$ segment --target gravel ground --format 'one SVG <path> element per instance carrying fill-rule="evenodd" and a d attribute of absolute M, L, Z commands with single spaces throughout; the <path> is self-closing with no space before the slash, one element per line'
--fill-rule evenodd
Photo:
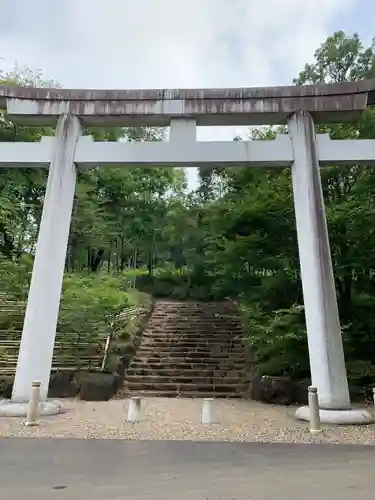
<path fill-rule="evenodd" d="M 240 400 L 217 400 L 216 402 L 220 423 L 210 426 L 200 425 L 200 414 L 203 400 L 185 399 L 152 398 L 142 401 L 142 420 L 134 424 L 125 422 L 127 411 L 127 401 L 114 400 L 107 402 L 87 402 L 76 400 L 63 400 L 64 413 L 57 416 L 43 418 L 39 427 L 25 428 L 23 419 L 13 418 L 0 418 L 0 436 L 57 438 L 62 437 L 94 439 L 167 440 L 191 440 L 289 442 L 304 442 L 362 444 L 375 444 L 375 426 L 350 426 L 325 427 L 323 432 L 317 439 L 310 436 L 308 425 L 293 420 L 295 408 L 275 406 Z"/>

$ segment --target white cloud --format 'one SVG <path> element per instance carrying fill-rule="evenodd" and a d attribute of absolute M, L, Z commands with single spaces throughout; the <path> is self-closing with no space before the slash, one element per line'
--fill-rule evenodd
<path fill-rule="evenodd" d="M 0 34 L 0 56 L 5 59 L 5 68 L 11 68 L 15 60 L 43 69 L 47 77 L 51 77 L 66 87 L 117 88 L 156 88 L 250 86 L 289 84 L 305 62 L 312 59 L 314 50 L 331 33 L 330 24 L 338 14 L 342 15 L 354 8 L 356 0 L 316 0 L 309 2 L 298 0 L 191 0 L 36 0 L 29 2 L 22 0 L 0 0 L 2 27 Z M 224 138 L 232 137 L 232 131 L 216 131 L 215 135 Z M 212 131 L 201 131 L 200 138 L 212 138 Z"/>
<path fill-rule="evenodd" d="M 255 0 L 115 0 L 35 0 L 30 3 L 23 0 L 0 0 L 3 24 L 0 39 L 1 55 L 11 65 L 15 59 L 32 65 L 39 64 L 48 75 L 60 81 L 64 86 L 83 87 L 152 87 L 248 86 L 275 84 L 274 65 L 282 67 L 284 75 L 294 75 L 306 60 L 311 59 L 313 51 L 329 32 L 328 25 L 336 15 L 354 6 L 355 0 L 315 0 L 309 3 L 298 0 L 270 0 L 263 2 Z"/>

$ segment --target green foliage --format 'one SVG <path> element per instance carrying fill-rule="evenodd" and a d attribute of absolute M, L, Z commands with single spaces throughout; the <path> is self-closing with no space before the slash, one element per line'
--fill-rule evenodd
<path fill-rule="evenodd" d="M 343 339 L 348 368 L 348 376 L 353 385 L 360 386 L 371 386 L 375 384 L 375 365 L 374 361 L 375 351 L 375 318 L 374 314 L 375 302 L 375 296 L 363 293 L 354 295 L 352 300 L 350 309 L 342 318 L 343 326 Z"/>
<path fill-rule="evenodd" d="M 26 300 L 31 275 L 33 260 L 29 255 L 24 254 L 16 261 L 9 260 L 0 254 L 0 289 L 2 294 L 5 295 L 8 300 Z"/>
<path fill-rule="evenodd" d="M 244 332 L 254 351 L 254 372 L 258 375 L 287 375 L 297 379 L 309 377 L 308 362 L 308 353 L 306 332 L 304 326 L 304 307 L 299 305 L 294 305 L 288 309 L 281 309 L 267 314 L 262 308 L 255 308 L 253 302 L 248 305 L 243 303 L 241 309 Z"/>
<path fill-rule="evenodd" d="M 128 287 L 129 279 L 121 275 L 116 276 L 105 274 L 76 275 L 65 275 L 58 325 L 58 343 L 64 348 L 59 350 L 60 363 L 76 367 L 93 368 L 97 369 L 103 360 L 102 366 L 106 368 L 106 360 L 113 351 L 122 354 L 122 347 L 132 344 L 142 325 L 142 318 L 152 309 L 152 300 L 150 296 Z M 18 264 L 5 259 L 0 260 L 1 295 L 0 300 L 0 330 L 9 330 L 8 340 L 19 340 L 19 333 L 22 328 L 26 303 L 22 301 L 25 297 L 28 286 L 30 263 L 26 257 Z M 8 350 L 0 348 L 0 360 L 4 360 Z M 104 349 L 107 337 L 109 341 L 109 348 L 105 353 Z"/>
<path fill-rule="evenodd" d="M 137 333 L 143 312 L 151 309 L 150 297 L 135 290 L 127 290 L 127 284 L 128 280 L 121 275 L 115 276 L 101 273 L 88 275 L 66 275 L 64 281 L 58 328 L 58 332 L 65 333 L 73 332 L 81 334 L 82 340 L 88 340 L 95 348 L 95 344 L 101 347 L 102 354 L 105 340 L 108 339 L 108 347 L 104 354 L 102 369 L 108 369 L 112 354 L 122 354 L 123 349 L 132 344 Z M 69 343 L 69 335 L 66 342 Z"/>
<path fill-rule="evenodd" d="M 6 360 L 7 351 L 6 350 L 4 347 L 0 347 L 0 362 Z"/>
<path fill-rule="evenodd" d="M 131 297 L 125 290 L 121 279 L 107 275 L 93 275 L 87 276 L 71 275 L 67 275 L 64 280 L 61 307 L 59 330 L 71 332 L 86 332 L 89 327 L 93 328 L 99 334 L 106 332 L 115 334 L 120 327 L 116 320 L 117 316 L 127 307 L 133 304 Z"/>

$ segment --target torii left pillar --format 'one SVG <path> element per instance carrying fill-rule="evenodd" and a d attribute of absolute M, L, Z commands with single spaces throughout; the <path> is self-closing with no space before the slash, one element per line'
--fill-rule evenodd
<path fill-rule="evenodd" d="M 58 120 L 48 178 L 30 286 L 11 402 L 0 404 L 0 415 L 25 415 L 30 395 L 32 381 L 40 381 L 41 414 L 57 414 L 62 406 L 58 403 L 46 401 L 48 391 L 63 279 L 76 182 L 76 168 L 74 161 L 76 146 L 82 131 L 78 118 L 64 113 Z"/>

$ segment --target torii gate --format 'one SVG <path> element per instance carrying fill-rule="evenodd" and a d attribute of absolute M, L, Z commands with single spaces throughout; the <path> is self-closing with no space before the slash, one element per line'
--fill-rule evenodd
<path fill-rule="evenodd" d="M 222 166 L 291 167 L 299 251 L 312 381 L 318 390 L 322 421 L 333 423 L 369 423 L 372 419 L 370 412 L 351 409 L 320 176 L 319 165 L 332 164 L 375 164 L 375 140 L 349 140 L 331 141 L 328 135 L 314 135 L 314 123 L 344 122 L 358 118 L 366 107 L 375 103 L 375 79 L 353 83 L 263 88 L 180 90 L 72 90 L 0 87 L 0 108 L 6 108 L 9 119 L 30 125 L 57 125 L 55 138 L 43 137 L 40 143 L 0 143 L 0 167 L 49 167 L 49 173 L 11 402 L 0 404 L 0 415 L 24 415 L 32 381 L 41 380 L 42 414 L 59 413 L 59 405 L 46 401 L 50 375 L 75 186 L 77 168 L 113 166 L 148 166 L 165 165 L 186 167 L 199 165 Z M 270 141 L 220 142 L 196 142 L 196 126 L 235 126 L 286 124 L 289 133 Z M 81 137 L 81 125 L 97 126 L 171 126 L 169 142 L 95 142 L 89 137 Z M 297 418 L 309 419 L 307 408 L 297 410 Z"/>

